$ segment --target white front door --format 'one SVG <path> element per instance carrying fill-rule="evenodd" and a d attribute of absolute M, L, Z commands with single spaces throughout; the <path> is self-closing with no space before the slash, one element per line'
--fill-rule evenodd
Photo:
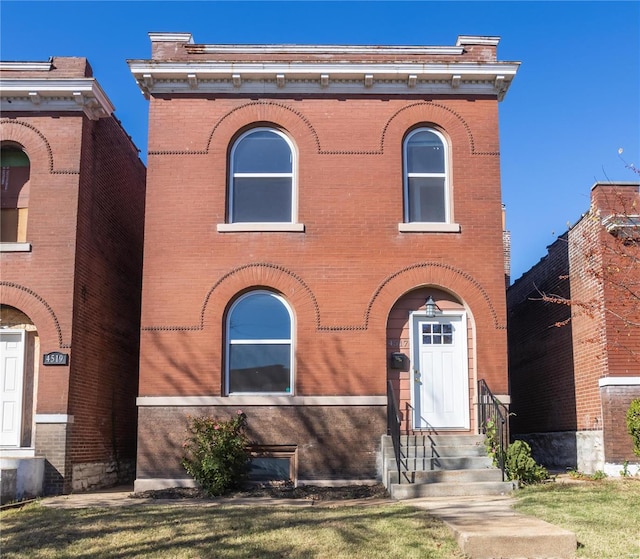
<path fill-rule="evenodd" d="M 464 314 L 446 315 L 430 318 L 424 315 L 414 314 L 411 323 L 414 424 L 415 429 L 469 429 L 469 403 L 466 318 Z"/>
<path fill-rule="evenodd" d="M 0 446 L 20 446 L 20 439 L 22 416 L 23 384 L 23 370 L 25 347 L 25 330 L 0 330 L 0 383 Z"/>

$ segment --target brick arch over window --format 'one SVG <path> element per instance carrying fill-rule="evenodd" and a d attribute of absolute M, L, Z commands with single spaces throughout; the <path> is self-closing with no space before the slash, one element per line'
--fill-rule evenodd
<path fill-rule="evenodd" d="M 398 299 L 405 294 L 421 286 L 434 286 L 454 294 L 462 302 L 478 324 L 497 330 L 506 330 L 506 325 L 499 320 L 497 311 L 490 297 L 482 285 L 470 274 L 445 263 L 433 262 L 424 262 L 412 265 L 402 269 L 391 275 L 384 280 L 373 295 L 367 311 L 367 315 L 369 322 L 379 321 L 379 326 L 383 326 L 390 310 Z"/>
<path fill-rule="evenodd" d="M 498 154 L 497 142 L 490 145 L 484 145 L 481 139 L 482 135 L 477 133 L 457 111 L 452 108 L 429 101 L 423 101 L 405 106 L 391 116 L 384 127 L 381 140 L 383 151 L 397 149 L 397 142 L 406 135 L 407 131 L 418 126 L 431 126 L 444 132 L 451 139 L 452 149 L 457 150 L 465 146 L 469 153 L 476 155 L 494 155 Z"/>
<path fill-rule="evenodd" d="M 272 101 L 254 101 L 235 108 L 221 117 L 212 129 L 206 148 L 206 153 L 216 152 L 226 153 L 227 149 L 239 132 L 258 125 L 272 126 L 280 128 L 288 134 L 296 144 L 301 152 L 320 152 L 320 142 L 316 131 L 308 119 L 299 111 L 283 103 Z"/>
<path fill-rule="evenodd" d="M 29 317 L 36 328 L 40 337 L 42 347 L 44 351 L 67 348 L 71 348 L 70 335 L 64 336 L 62 328 L 55 312 L 45 299 L 34 291 L 22 285 L 11 282 L 1 281 L 0 286 L 0 304 L 10 306 L 19 310 Z"/>
<path fill-rule="evenodd" d="M 285 298 L 296 316 L 297 321 L 301 322 L 314 323 L 318 327 L 320 323 L 319 305 L 312 291 L 300 277 L 285 268 L 278 265 L 267 263 L 255 263 L 236 268 L 221 278 L 211 287 L 202 305 L 200 325 L 202 329 L 217 329 L 221 327 L 221 317 L 224 316 L 230 301 L 234 300 L 241 292 L 262 287 L 277 291 Z"/>
<path fill-rule="evenodd" d="M 32 171 L 44 172 L 46 170 L 51 174 L 79 174 L 79 169 L 63 169 L 58 167 L 56 163 L 51 145 L 44 133 L 31 124 L 17 120 L 12 120 L 5 119 L 0 121 L 0 136 L 4 142 L 16 143 L 22 147 L 29 158 Z"/>

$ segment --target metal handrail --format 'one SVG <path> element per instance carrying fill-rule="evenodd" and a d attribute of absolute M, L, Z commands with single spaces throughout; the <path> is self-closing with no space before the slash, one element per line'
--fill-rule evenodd
<path fill-rule="evenodd" d="M 501 470 L 502 474 L 502 479 L 504 482 L 506 477 L 505 468 L 505 462 L 506 452 L 509 442 L 509 434 L 507 418 L 508 414 L 507 407 L 498 400 L 492 393 L 485 381 L 481 379 L 478 382 L 478 427 L 481 434 L 487 435 L 487 431 L 491 429 L 495 429 L 495 437 L 498 447 L 493 449 L 494 458 Z"/>
<path fill-rule="evenodd" d="M 399 412 L 399 407 L 395 397 L 395 395 L 391 381 L 387 380 L 387 399 L 388 403 L 387 416 L 387 432 L 391 437 L 393 445 L 398 474 L 398 483 L 402 483 L 401 468 L 401 455 L 400 448 L 401 426 L 401 416 Z"/>

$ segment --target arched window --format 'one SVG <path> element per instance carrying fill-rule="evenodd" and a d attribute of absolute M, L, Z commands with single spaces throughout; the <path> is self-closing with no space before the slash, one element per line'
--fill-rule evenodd
<path fill-rule="evenodd" d="M 26 153 L 17 146 L 3 144 L 0 150 L 1 168 L 1 179 L 0 194 L 1 214 L 0 243 L 22 243 L 26 242 L 29 195 L 30 162 Z"/>
<path fill-rule="evenodd" d="M 291 223 L 295 221 L 295 150 L 289 138 L 280 131 L 269 128 L 254 128 L 241 135 L 234 144 L 231 151 L 229 204 L 228 217 L 230 223 Z"/>
<path fill-rule="evenodd" d="M 445 138 L 438 131 L 428 128 L 418 128 L 406 136 L 403 148 L 404 177 L 405 223 L 421 222 L 426 223 L 450 223 L 450 213 L 448 160 L 447 145 Z"/>
<path fill-rule="evenodd" d="M 226 349 L 227 378 L 226 383 L 228 394 L 251 393 L 292 394 L 292 357 L 293 353 L 292 334 L 293 314 L 283 298 L 269 291 L 258 290 L 247 293 L 234 302 L 228 314 L 226 333 L 227 338 Z"/>

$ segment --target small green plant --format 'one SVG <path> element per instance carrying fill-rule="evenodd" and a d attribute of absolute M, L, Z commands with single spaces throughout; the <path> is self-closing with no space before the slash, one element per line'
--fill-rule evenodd
<path fill-rule="evenodd" d="M 626 459 L 623 463 L 623 469 L 619 472 L 621 477 L 629 477 L 632 475 L 631 474 L 629 470 L 629 463 Z"/>
<path fill-rule="evenodd" d="M 539 483 L 549 478 L 549 473 L 544 467 L 536 463 L 531 454 L 531 447 L 524 441 L 520 440 L 516 440 L 507 448 L 505 460 L 505 470 L 510 480 L 517 480 L 525 485 L 535 483 Z"/>
<path fill-rule="evenodd" d="M 589 474 L 582 472 L 578 470 L 573 469 L 568 471 L 569 476 L 574 479 L 586 481 L 596 481 L 604 479 L 608 477 L 604 471 L 600 470 L 595 471 L 593 474 Z"/>
<path fill-rule="evenodd" d="M 633 440 L 633 450 L 636 455 L 640 457 L 640 399 L 634 399 L 631 403 L 626 415 L 627 429 Z"/>
<path fill-rule="evenodd" d="M 608 477 L 606 473 L 605 472 L 601 470 L 597 470 L 597 471 L 593 473 L 590 477 L 592 480 L 600 480 L 604 479 Z"/>
<path fill-rule="evenodd" d="M 501 456 L 500 443 L 495 422 L 493 418 L 489 418 L 485 423 L 485 446 L 489 455 L 493 461 L 493 465 L 497 467 L 500 466 L 501 461 Z"/>
<path fill-rule="evenodd" d="M 248 438 L 246 433 L 247 423 L 247 417 L 242 410 L 238 410 L 235 416 L 226 420 L 205 416 L 189 418 L 188 429 L 189 436 L 183 445 L 185 453 L 181 464 L 207 494 L 211 496 L 222 495 L 241 486 L 248 474 L 250 457 L 248 449 Z"/>

